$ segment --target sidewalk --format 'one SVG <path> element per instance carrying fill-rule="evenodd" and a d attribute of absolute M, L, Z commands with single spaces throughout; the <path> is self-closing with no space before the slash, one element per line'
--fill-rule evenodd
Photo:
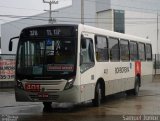
<path fill-rule="evenodd" d="M 154 76 L 153 77 L 153 82 L 160 82 L 160 75 L 156 75 Z"/>

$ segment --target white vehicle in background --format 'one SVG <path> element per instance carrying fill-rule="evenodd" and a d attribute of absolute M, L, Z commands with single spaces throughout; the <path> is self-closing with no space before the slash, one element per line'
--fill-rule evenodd
<path fill-rule="evenodd" d="M 99 106 L 103 98 L 107 95 L 109 95 L 124 91 L 137 95 L 139 91 L 139 87 L 145 82 L 152 80 L 152 69 L 153 65 L 152 60 L 152 49 L 151 42 L 147 39 L 137 37 L 101 29 L 80 24 L 78 25 L 59 24 L 57 25 L 47 25 L 30 27 L 23 29 L 19 37 L 11 38 L 9 46 L 9 50 L 12 51 L 12 39 L 19 38 L 16 62 L 16 74 L 15 78 L 16 84 L 15 92 L 16 100 L 19 101 L 43 102 L 44 106 L 47 108 L 51 107 L 51 102 L 64 102 L 77 103 L 91 100 L 95 106 Z"/>

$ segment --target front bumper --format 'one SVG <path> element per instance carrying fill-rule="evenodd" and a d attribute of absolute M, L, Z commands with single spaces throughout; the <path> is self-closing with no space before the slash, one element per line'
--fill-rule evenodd
<path fill-rule="evenodd" d="M 26 91 L 22 89 L 20 89 L 16 87 L 15 88 L 15 95 L 16 101 L 21 102 L 57 102 L 62 103 L 60 102 L 71 103 L 79 103 L 80 101 L 80 86 L 74 86 L 70 89 L 61 91 L 53 92 L 32 92 Z M 49 96 L 45 97 L 40 97 L 39 94 L 46 94 Z"/>

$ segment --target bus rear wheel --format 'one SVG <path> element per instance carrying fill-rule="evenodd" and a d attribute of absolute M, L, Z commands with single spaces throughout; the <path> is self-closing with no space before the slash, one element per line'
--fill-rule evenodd
<path fill-rule="evenodd" d="M 126 92 L 127 95 L 133 95 L 137 96 L 139 92 L 140 85 L 140 81 L 139 77 L 136 77 L 135 82 L 135 84 L 134 89 L 128 90 Z"/>
<path fill-rule="evenodd" d="M 100 83 L 97 83 L 95 90 L 95 97 L 92 101 L 93 105 L 97 107 L 100 106 L 102 98 L 102 89 Z"/>
<path fill-rule="evenodd" d="M 136 79 L 135 86 L 133 90 L 133 94 L 137 96 L 139 92 L 140 85 L 140 81 L 138 77 L 136 77 Z"/>

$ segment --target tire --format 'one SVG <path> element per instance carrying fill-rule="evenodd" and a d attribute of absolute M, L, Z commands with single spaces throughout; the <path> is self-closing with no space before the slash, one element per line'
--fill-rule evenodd
<path fill-rule="evenodd" d="M 133 95 L 137 96 L 139 92 L 140 85 L 140 81 L 138 77 L 136 77 L 135 86 L 133 90 Z"/>
<path fill-rule="evenodd" d="M 95 97 L 92 101 L 93 105 L 97 107 L 99 107 L 101 103 L 102 97 L 102 89 L 100 83 L 97 83 L 95 90 Z"/>
<path fill-rule="evenodd" d="M 132 90 L 128 90 L 124 93 L 128 94 L 126 95 L 129 96 L 133 94 L 133 88 Z"/>
<path fill-rule="evenodd" d="M 127 95 L 133 95 L 137 96 L 139 92 L 140 85 L 140 81 L 138 77 L 137 78 L 136 76 L 134 89 L 128 90 L 126 92 Z"/>
<path fill-rule="evenodd" d="M 52 111 L 52 102 L 43 102 L 44 107 L 43 110 L 44 112 L 48 111 Z"/>

